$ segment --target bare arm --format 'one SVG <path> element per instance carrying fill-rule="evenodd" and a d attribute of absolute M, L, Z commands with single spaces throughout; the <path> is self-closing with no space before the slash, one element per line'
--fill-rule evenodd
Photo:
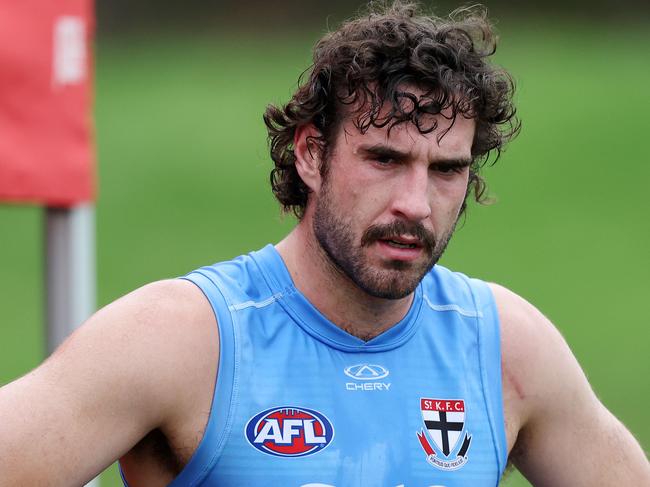
<path fill-rule="evenodd" d="M 205 324 L 211 310 L 199 290 L 190 283 L 178 280 L 154 283 L 124 297 L 95 314 L 40 367 L 0 389 L 0 486 L 57 485 L 81 485 L 91 479 L 127 451 L 150 430 L 175 424 L 184 410 L 198 400 L 199 392 L 186 377 L 206 377 L 215 372 L 209 366 L 217 354 L 216 329 Z M 209 360 L 196 360 L 203 355 Z"/>
<path fill-rule="evenodd" d="M 502 326 L 504 393 L 504 404 L 511 428 L 518 431 L 510 459 L 534 486 L 564 487 L 633 486 L 650 485 L 650 466 L 638 443 L 630 433 L 598 400 L 570 349 L 555 327 L 535 308 L 523 299 L 504 288 L 493 285 Z"/>

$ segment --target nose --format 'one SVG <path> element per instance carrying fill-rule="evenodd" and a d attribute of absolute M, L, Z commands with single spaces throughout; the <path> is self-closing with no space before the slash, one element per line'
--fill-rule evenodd
<path fill-rule="evenodd" d="M 427 167 L 412 167 L 402 175 L 394 189 L 392 209 L 394 215 L 407 220 L 419 222 L 431 216 L 431 207 L 432 189 Z"/>

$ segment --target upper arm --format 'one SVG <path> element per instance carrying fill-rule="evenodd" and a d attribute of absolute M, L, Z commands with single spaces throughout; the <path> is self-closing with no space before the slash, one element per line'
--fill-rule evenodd
<path fill-rule="evenodd" d="M 516 432 L 516 442 L 511 453 L 511 460 L 524 475 L 536 486 L 570 487 L 622 485 L 646 485 L 650 480 L 650 467 L 637 442 L 622 424 L 602 405 L 592 390 L 585 375 L 565 341 L 555 327 L 537 309 L 515 294 L 500 286 L 492 285 L 498 307 L 502 329 L 502 352 L 504 384 L 504 407 L 507 421 Z"/>
<path fill-rule="evenodd" d="M 199 290 L 189 282 L 177 280 L 151 284 L 124 297 L 96 313 L 38 368 L 0 389 L 0 485 L 79 485 L 90 479 L 127 451 L 150 430 L 174 421 L 177 415 L 196 398 L 197 391 L 188 385 L 187 376 L 205 376 L 208 362 L 195 357 L 208 356 L 213 362 L 217 346 L 213 330 L 205 324 L 208 308 Z"/>

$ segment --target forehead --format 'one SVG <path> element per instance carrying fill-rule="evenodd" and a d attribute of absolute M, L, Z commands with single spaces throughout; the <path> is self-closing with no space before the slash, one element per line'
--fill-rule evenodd
<path fill-rule="evenodd" d="M 336 146 L 340 148 L 341 143 L 354 150 L 361 146 L 376 145 L 386 145 L 405 153 L 425 156 L 430 160 L 452 158 L 471 158 L 475 127 L 475 120 L 459 114 L 453 120 L 450 109 L 436 115 L 429 115 L 431 122 L 435 122 L 437 128 L 427 133 L 422 133 L 413 122 L 407 121 L 390 127 L 390 123 L 384 127 L 370 126 L 367 131 L 361 132 L 355 124 L 354 116 L 348 116 L 342 123 L 338 133 Z"/>
<path fill-rule="evenodd" d="M 471 158 L 471 153 L 475 130 L 475 120 L 458 113 L 454 116 L 452 108 L 448 107 L 437 114 L 423 113 L 422 108 L 436 104 L 435 96 L 412 85 L 402 85 L 396 93 L 396 103 L 407 120 L 396 123 L 396 119 L 390 119 L 391 110 L 399 108 L 386 100 L 379 112 L 371 114 L 369 99 L 359 100 L 341 111 L 342 120 L 337 132 L 336 145 L 382 144 L 404 152 L 421 151 L 426 150 L 430 159 L 453 157 Z M 411 117 L 415 113 L 419 118 L 420 130 Z M 360 123 L 365 124 L 368 130 L 359 130 Z M 384 128 L 375 126 L 385 124 Z M 374 120 L 374 124 L 368 122 Z"/>

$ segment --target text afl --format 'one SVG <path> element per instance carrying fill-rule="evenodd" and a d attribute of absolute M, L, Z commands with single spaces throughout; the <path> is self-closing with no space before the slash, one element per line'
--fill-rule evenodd
<path fill-rule="evenodd" d="M 248 442 L 256 449 L 267 454 L 286 457 L 297 457 L 309 455 L 322 451 L 332 442 L 334 435 L 333 425 L 325 415 L 315 410 L 292 406 L 283 406 L 265 410 L 252 417 L 245 426 L 245 435 Z"/>

